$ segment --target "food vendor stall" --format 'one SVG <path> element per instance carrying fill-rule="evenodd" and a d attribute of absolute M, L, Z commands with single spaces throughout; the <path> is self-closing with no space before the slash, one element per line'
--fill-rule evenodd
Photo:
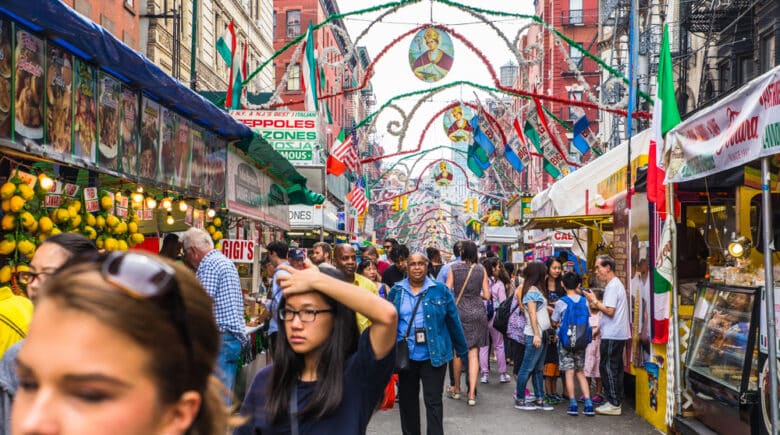
<path fill-rule="evenodd" d="M 686 356 L 684 386 L 692 392 L 693 417 L 675 417 L 675 429 L 686 432 L 694 431 L 701 423 L 716 431 L 726 433 L 770 433 L 777 420 L 777 356 L 776 301 L 780 293 L 775 287 L 780 274 L 775 271 L 773 239 L 780 234 L 777 203 L 780 198 L 776 177 L 778 170 L 776 157 L 780 150 L 780 66 L 757 78 L 712 106 L 693 115 L 668 133 L 664 152 L 667 162 L 666 181 L 676 186 L 675 199 L 681 204 L 683 213 L 678 224 L 691 237 L 687 240 L 703 239 L 710 254 L 704 265 L 707 275 L 697 291 L 690 343 Z M 680 269 L 692 262 L 678 259 L 676 266 Z M 673 298 L 679 293 L 678 286 L 673 286 Z M 698 194 L 691 186 L 699 182 Z"/>

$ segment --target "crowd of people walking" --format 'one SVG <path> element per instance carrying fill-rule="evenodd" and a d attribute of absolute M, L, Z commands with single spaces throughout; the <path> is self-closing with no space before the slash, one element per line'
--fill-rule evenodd
<path fill-rule="evenodd" d="M 106 433 L 131 426 L 138 433 L 236 434 L 363 433 L 376 410 L 398 406 L 402 434 L 421 434 L 420 392 L 421 387 L 427 434 L 444 433 L 445 397 L 478 407 L 478 385 L 493 382 L 507 385 L 507 403 L 523 411 L 552 411 L 557 403 L 568 402 L 568 415 L 621 415 L 623 399 L 623 346 L 629 334 L 627 296 L 610 257 L 600 255 L 593 266 L 597 277 L 606 284 L 603 295 L 582 287 L 582 280 L 559 259 L 529 262 L 520 270 L 490 254 L 480 256 L 476 243 L 466 240 L 454 244 L 450 262 L 443 263 L 439 248 L 412 252 L 393 238 L 383 241 L 383 255 L 374 245 L 359 250 L 353 245 L 317 243 L 308 253 L 281 240 L 268 243 L 262 263 L 269 316 L 265 336 L 268 365 L 255 375 L 244 397 L 231 397 L 241 350 L 247 343 L 243 321 L 243 300 L 236 267 L 216 249 L 207 233 L 193 228 L 175 239 L 166 240 L 166 256 L 130 253 L 99 253 L 91 241 L 70 233 L 52 237 L 41 245 L 22 279 L 36 307 L 25 338 L 6 351 L 0 364 L 0 411 L 5 434 L 43 433 L 54 426 L 68 429 L 58 433 Z M 491 363 L 499 376 L 491 380 Z"/>

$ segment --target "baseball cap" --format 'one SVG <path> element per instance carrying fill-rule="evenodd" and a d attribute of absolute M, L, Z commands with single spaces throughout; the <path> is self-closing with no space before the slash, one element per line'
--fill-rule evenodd
<path fill-rule="evenodd" d="M 288 259 L 293 260 L 303 260 L 307 257 L 306 256 L 304 252 L 303 249 L 299 248 L 290 248 L 288 251 Z"/>

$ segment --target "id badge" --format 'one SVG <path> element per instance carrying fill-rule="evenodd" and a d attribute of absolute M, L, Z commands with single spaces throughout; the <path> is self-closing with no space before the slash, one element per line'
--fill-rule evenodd
<path fill-rule="evenodd" d="M 424 327 L 420 327 L 422 328 L 415 328 L 415 340 L 416 344 L 425 344 L 426 342 L 426 332 Z"/>

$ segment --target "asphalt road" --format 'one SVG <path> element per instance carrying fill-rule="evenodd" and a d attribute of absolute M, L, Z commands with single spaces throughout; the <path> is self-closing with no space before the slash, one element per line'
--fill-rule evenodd
<path fill-rule="evenodd" d="M 525 411 L 514 409 L 512 395 L 514 383 L 498 384 L 498 374 L 492 373 L 489 384 L 478 384 L 478 404 L 473 407 L 468 406 L 465 399 L 455 401 L 444 396 L 444 432 L 449 435 L 466 434 L 470 435 L 479 434 L 525 433 L 562 435 L 571 434 L 605 434 L 625 435 L 660 434 L 657 430 L 635 413 L 633 409 L 624 404 L 622 416 L 604 416 L 586 417 L 582 415 L 575 417 L 566 415 L 567 404 L 556 405 L 554 411 Z M 377 412 L 368 427 L 368 435 L 400 434 L 400 420 L 397 404 L 392 410 Z M 422 425 L 421 433 L 425 434 L 425 413 L 421 396 L 420 400 Z M 560 384 L 558 392 L 562 391 Z"/>

